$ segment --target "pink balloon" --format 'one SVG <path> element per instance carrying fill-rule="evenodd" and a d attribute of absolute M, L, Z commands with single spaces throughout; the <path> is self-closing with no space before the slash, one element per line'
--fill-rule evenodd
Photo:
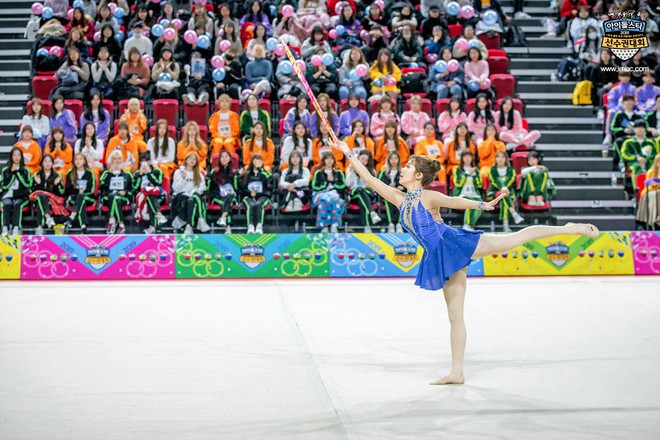
<path fill-rule="evenodd" d="M 149 38 L 150 38 L 150 33 L 149 29 L 143 29 L 143 32 L 142 33 L 144 37 Z"/>
<path fill-rule="evenodd" d="M 279 43 L 278 44 L 274 50 L 275 55 L 279 56 L 283 56 L 285 53 L 284 47 L 283 44 Z"/>
<path fill-rule="evenodd" d="M 31 9 L 32 13 L 36 15 L 41 15 L 43 11 L 43 5 L 40 3 L 36 2 L 32 4 Z"/>
<path fill-rule="evenodd" d="M 221 52 L 225 52 L 231 45 L 231 42 L 228 40 L 222 40 L 219 44 L 219 48 Z"/>
<path fill-rule="evenodd" d="M 294 10 L 292 6 L 290 5 L 284 5 L 281 12 L 282 12 L 283 17 L 291 17 L 293 14 Z"/>
<path fill-rule="evenodd" d="M 114 14 L 115 10 L 117 6 L 116 3 L 112 2 L 111 2 L 107 5 L 111 13 Z"/>
<path fill-rule="evenodd" d="M 490 79 L 488 78 L 487 77 L 481 85 L 481 90 L 486 90 L 490 88 L 492 84 Z"/>
<path fill-rule="evenodd" d="M 301 70 L 301 71 L 305 72 L 306 68 L 306 65 L 304 61 L 299 59 L 295 62 L 297 63 Z"/>
<path fill-rule="evenodd" d="M 335 9 L 334 11 L 336 15 L 341 15 L 342 11 L 344 5 L 343 2 L 338 2 L 335 7 Z"/>
<path fill-rule="evenodd" d="M 150 67 L 153 66 L 154 61 L 153 57 L 147 54 L 143 54 L 145 55 L 142 55 L 142 60 L 146 65 Z"/>
<path fill-rule="evenodd" d="M 438 60 L 438 55 L 434 53 L 429 53 L 428 55 L 427 53 L 426 59 L 429 63 L 433 64 L 434 63 Z"/>
<path fill-rule="evenodd" d="M 94 41 L 96 42 L 100 41 L 101 37 L 101 33 L 100 31 L 96 31 L 93 36 Z"/>
<path fill-rule="evenodd" d="M 217 55 L 213 57 L 212 56 L 211 63 L 214 68 L 223 68 L 225 64 L 224 61 L 224 60 L 221 56 Z"/>
<path fill-rule="evenodd" d="M 461 14 L 462 18 L 466 19 L 470 19 L 475 15 L 475 11 L 473 7 L 470 5 L 466 5 L 461 8 Z"/>
<path fill-rule="evenodd" d="M 74 10 L 73 9 L 69 9 L 67 12 L 67 19 L 70 20 L 72 19 Z"/>
<path fill-rule="evenodd" d="M 335 29 L 331 29 L 328 34 L 331 39 L 336 39 L 338 36 L 338 34 L 336 30 Z"/>
<path fill-rule="evenodd" d="M 177 18 L 172 20 L 171 23 L 175 28 L 177 30 L 181 30 L 183 25 L 182 21 L 181 20 Z"/>
<path fill-rule="evenodd" d="M 194 30 L 189 30 L 184 33 L 184 39 L 187 43 L 192 45 L 193 44 L 197 41 L 197 35 Z"/>
<path fill-rule="evenodd" d="M 462 51 L 467 51 L 468 47 L 468 41 L 463 38 L 459 38 L 455 43 L 456 48 Z"/>
<path fill-rule="evenodd" d="M 392 87 L 396 86 L 397 82 L 395 78 L 394 77 L 388 76 L 385 81 L 385 85 L 388 87 Z"/>
<path fill-rule="evenodd" d="M 311 64 L 314 66 L 319 66 L 323 63 L 322 60 L 321 56 L 317 55 L 313 55 L 311 58 Z"/>
<path fill-rule="evenodd" d="M 172 28 L 166 28 L 163 32 L 163 34 L 162 35 L 165 40 L 171 41 L 175 39 L 176 35 L 176 30 Z"/>
<path fill-rule="evenodd" d="M 369 32 L 365 30 L 362 30 L 359 35 L 362 40 L 367 41 L 369 38 Z"/>
<path fill-rule="evenodd" d="M 460 65 L 458 61 L 454 59 L 452 59 L 447 62 L 447 70 L 450 72 L 456 72 L 459 68 Z"/>
<path fill-rule="evenodd" d="M 368 66 L 364 65 L 365 64 L 361 64 L 355 67 L 356 74 L 357 73 L 360 77 L 363 77 L 367 75 L 369 71 Z"/>

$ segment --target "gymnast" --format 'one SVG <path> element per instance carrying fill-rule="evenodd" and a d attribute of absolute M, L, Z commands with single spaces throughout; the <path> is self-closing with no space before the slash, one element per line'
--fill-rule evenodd
<path fill-rule="evenodd" d="M 594 238 L 599 235 L 598 229 L 590 224 L 577 224 L 569 223 L 564 226 L 531 226 L 514 233 L 498 235 L 449 227 L 441 220 L 440 211 L 442 207 L 461 210 L 474 209 L 493 211 L 501 198 L 509 195 L 506 188 L 498 197 L 489 202 L 479 202 L 459 197 L 450 197 L 436 191 L 425 190 L 434 180 L 441 167 L 440 162 L 426 157 L 412 155 L 400 173 L 400 184 L 406 188 L 406 193 L 385 184 L 370 174 L 345 143 L 332 141 L 330 145 L 341 150 L 359 176 L 363 178 L 367 185 L 400 210 L 402 225 L 424 249 L 415 284 L 426 290 L 443 290 L 451 328 L 452 369 L 447 375 L 431 383 L 431 385 L 464 384 L 463 364 L 466 339 L 466 330 L 463 317 L 467 267 L 471 260 L 502 252 L 531 241 L 546 238 L 560 234 L 582 235 Z"/>

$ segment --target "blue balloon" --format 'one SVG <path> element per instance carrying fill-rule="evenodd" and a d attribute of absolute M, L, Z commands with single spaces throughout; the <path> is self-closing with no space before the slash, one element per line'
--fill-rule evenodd
<path fill-rule="evenodd" d="M 225 70 L 220 68 L 217 68 L 213 70 L 212 75 L 213 79 L 217 82 L 221 82 L 225 77 L 226 76 L 226 72 Z"/>
<path fill-rule="evenodd" d="M 206 35 L 200 35 L 197 40 L 197 46 L 203 49 L 210 47 L 211 42 L 209 37 Z"/>
<path fill-rule="evenodd" d="M 468 42 L 468 49 L 475 48 L 479 49 L 480 45 L 480 41 L 478 39 L 474 38 Z"/>
<path fill-rule="evenodd" d="M 37 56 L 47 56 L 49 55 L 49 51 L 48 50 L 44 48 L 40 48 L 37 52 Z"/>
<path fill-rule="evenodd" d="M 172 81 L 172 77 L 169 73 L 163 72 L 158 77 L 158 81 L 161 82 L 170 82 Z"/>
<path fill-rule="evenodd" d="M 74 9 L 79 8 L 84 8 L 84 6 L 83 1 L 79 0 L 75 0 L 77 1 L 74 1 L 72 6 Z"/>
<path fill-rule="evenodd" d="M 460 13 L 461 9 L 461 7 L 458 2 L 453 1 L 449 3 L 448 3 L 446 7 L 446 11 L 448 15 L 452 16 L 456 16 Z"/>
<path fill-rule="evenodd" d="M 338 24 L 335 28 L 336 31 L 339 36 L 343 35 L 346 31 L 344 26 L 340 24 Z"/>
<path fill-rule="evenodd" d="M 417 68 L 419 67 L 418 63 L 414 62 L 410 63 L 408 67 L 413 68 Z"/>
<path fill-rule="evenodd" d="M 348 75 L 350 81 L 355 82 L 359 81 L 361 78 L 353 68 L 349 73 L 349 77 Z"/>
<path fill-rule="evenodd" d="M 117 7 L 114 12 L 114 17 L 118 19 L 124 18 L 125 12 L 122 7 Z"/>
<path fill-rule="evenodd" d="M 365 17 L 367 17 L 367 19 L 370 15 L 370 6 L 367 6 L 365 10 Z"/>
<path fill-rule="evenodd" d="M 42 11 L 42 18 L 47 20 L 52 18 L 53 16 L 53 11 L 51 7 L 44 7 Z"/>
<path fill-rule="evenodd" d="M 468 82 L 468 89 L 473 92 L 480 90 L 480 85 L 478 81 L 473 80 Z"/>
<path fill-rule="evenodd" d="M 436 71 L 437 71 L 440 73 L 444 73 L 447 69 L 447 64 L 445 60 L 438 60 L 434 65 Z"/>
<path fill-rule="evenodd" d="M 266 42 L 266 48 L 271 51 L 275 50 L 277 48 L 278 42 L 276 38 L 274 37 L 270 37 L 272 38 L 268 38 Z"/>
<path fill-rule="evenodd" d="M 270 5 L 270 12 L 273 17 L 277 15 L 277 10 L 276 6 L 272 5 Z"/>
<path fill-rule="evenodd" d="M 133 35 L 134 33 L 131 29 L 129 32 L 128 30 L 127 37 L 127 38 L 131 38 Z"/>
<path fill-rule="evenodd" d="M 156 37 L 160 37 L 163 35 L 164 31 L 164 26 L 160 24 L 154 24 L 151 29 L 151 35 L 155 36 Z"/>
<path fill-rule="evenodd" d="M 160 25 L 164 28 L 171 23 L 170 22 L 170 21 L 166 19 L 162 19 L 158 24 Z"/>
<path fill-rule="evenodd" d="M 332 54 L 328 53 L 327 53 L 322 56 L 322 61 L 325 66 L 331 66 L 334 62 L 334 57 Z"/>
<path fill-rule="evenodd" d="M 287 75 L 292 73 L 293 71 L 293 67 L 290 61 L 285 60 L 279 63 L 279 68 L 281 72 Z"/>
<path fill-rule="evenodd" d="M 375 80 L 374 78 L 373 85 L 376 87 L 381 87 L 383 86 L 383 82 L 382 78 L 376 78 Z"/>
<path fill-rule="evenodd" d="M 498 22 L 499 18 L 496 11 L 490 9 L 486 11 L 485 11 L 482 19 L 486 25 L 491 26 L 495 25 Z"/>
<path fill-rule="evenodd" d="M 124 34 L 121 30 L 117 32 L 114 37 L 120 44 L 124 39 Z"/>

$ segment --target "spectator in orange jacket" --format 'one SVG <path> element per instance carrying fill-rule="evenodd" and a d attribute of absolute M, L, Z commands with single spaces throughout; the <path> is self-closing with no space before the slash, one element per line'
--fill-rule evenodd
<path fill-rule="evenodd" d="M 105 155 L 105 164 L 111 163 L 109 162 L 110 156 L 115 150 L 119 150 L 122 154 L 124 163 L 123 170 L 129 173 L 133 173 L 137 170 L 138 158 L 138 149 L 135 143 L 129 136 L 129 125 L 124 121 L 119 121 L 117 129 L 117 135 L 113 137 L 109 140 Z"/>
<path fill-rule="evenodd" d="M 147 150 L 147 145 L 144 141 L 143 133 L 147 128 L 147 120 L 140 106 L 140 101 L 136 98 L 130 98 L 127 109 L 120 119 L 128 124 L 130 136 L 134 142 L 139 152 L 143 152 Z"/>
<path fill-rule="evenodd" d="M 382 138 L 377 141 L 375 146 L 376 154 L 375 158 L 377 162 L 376 168 L 376 172 L 379 173 L 381 169 L 385 164 L 388 154 L 392 151 L 398 151 L 401 161 L 401 166 L 405 167 L 410 154 L 410 148 L 402 137 L 399 136 L 398 127 L 398 122 L 393 120 L 388 120 L 386 123 Z"/>
<path fill-rule="evenodd" d="M 498 151 L 506 151 L 506 147 L 505 143 L 499 140 L 497 129 L 494 124 L 488 124 L 484 130 L 484 140 L 478 145 L 478 152 L 480 173 L 482 177 L 487 176 L 495 163 L 495 156 Z"/>
<path fill-rule="evenodd" d="M 264 167 L 268 172 L 271 172 L 274 162 L 274 157 L 275 149 L 273 141 L 266 135 L 266 129 L 264 123 L 260 121 L 254 123 L 252 130 L 252 136 L 247 139 L 243 151 L 243 164 L 247 167 L 250 163 L 252 155 L 259 154 L 262 156 Z"/>
<path fill-rule="evenodd" d="M 52 156 L 53 162 L 52 169 L 57 172 L 65 179 L 68 172 L 73 167 L 73 148 L 64 139 L 64 132 L 60 127 L 56 127 L 51 130 L 50 136 L 44 150 L 44 154 Z"/>
<path fill-rule="evenodd" d="M 41 169 L 41 165 L 40 167 L 42 152 L 40 146 L 33 138 L 33 130 L 31 126 L 27 125 L 22 127 L 21 138 L 18 142 L 14 144 L 14 147 L 20 148 L 23 154 L 25 165 L 32 175 Z"/>
<path fill-rule="evenodd" d="M 366 127 L 364 121 L 360 119 L 355 119 L 351 125 L 351 135 L 344 138 L 343 140 L 353 152 L 357 156 L 362 149 L 366 149 L 371 152 L 372 156 L 375 156 L 375 144 L 373 140 L 365 134 Z M 346 171 L 346 165 L 344 165 L 343 170 Z"/>
<path fill-rule="evenodd" d="M 470 133 L 466 123 L 459 123 L 455 130 L 454 138 L 449 141 L 447 145 L 446 172 L 448 175 L 452 175 L 454 168 L 460 165 L 461 155 L 464 149 L 469 148 L 473 155 L 476 156 L 476 147 L 474 143 L 471 139 Z"/>
<path fill-rule="evenodd" d="M 447 183 L 445 167 L 444 147 L 443 142 L 437 139 L 435 127 L 432 122 L 427 122 L 424 126 L 423 139 L 414 146 L 414 154 L 418 156 L 425 156 L 438 161 L 443 165 L 442 169 L 437 174 L 437 180 Z"/>
<path fill-rule="evenodd" d="M 199 167 L 201 171 L 205 171 L 208 154 L 208 146 L 201 138 L 198 124 L 194 121 L 188 121 L 184 128 L 181 140 L 178 144 L 177 149 L 177 155 L 179 166 L 185 166 L 184 162 L 186 157 L 191 151 L 197 153 L 199 160 Z"/>
<path fill-rule="evenodd" d="M 223 94 L 218 98 L 219 110 L 210 116 L 209 123 L 209 127 L 212 137 L 212 151 L 211 160 L 219 156 L 222 149 L 227 150 L 230 154 L 235 154 L 240 147 L 240 124 L 238 114 L 230 110 L 231 100 L 228 94 Z"/>

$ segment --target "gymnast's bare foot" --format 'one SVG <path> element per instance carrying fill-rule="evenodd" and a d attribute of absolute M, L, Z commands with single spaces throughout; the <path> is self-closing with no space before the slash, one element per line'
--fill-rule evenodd
<path fill-rule="evenodd" d="M 454 373 L 450 372 L 449 374 L 436 381 L 430 383 L 430 385 L 435 385 L 456 384 L 464 384 L 464 378 L 463 373 Z"/>
<path fill-rule="evenodd" d="M 583 235 L 592 238 L 597 238 L 599 235 L 599 229 L 592 224 L 572 223 L 568 222 L 565 226 L 572 226 L 576 234 Z"/>

